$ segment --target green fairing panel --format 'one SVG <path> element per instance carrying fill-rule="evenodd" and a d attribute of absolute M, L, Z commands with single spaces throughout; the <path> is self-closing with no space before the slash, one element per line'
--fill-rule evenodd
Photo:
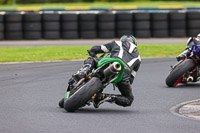
<path fill-rule="evenodd" d="M 104 58 L 102 59 L 98 62 L 97 67 L 99 67 L 106 63 L 111 62 L 116 62 L 120 63 L 122 68 L 118 75 L 118 76 L 111 82 L 115 84 L 119 82 L 120 81 L 121 81 L 123 75 L 124 69 L 124 64 L 120 59 L 110 58 Z"/>
<path fill-rule="evenodd" d="M 64 100 L 65 101 L 69 98 L 70 92 L 71 91 L 66 91 L 65 95 Z"/>

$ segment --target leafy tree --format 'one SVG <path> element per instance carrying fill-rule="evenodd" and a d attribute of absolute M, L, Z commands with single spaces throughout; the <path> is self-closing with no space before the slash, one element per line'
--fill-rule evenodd
<path fill-rule="evenodd" d="M 0 0 L 0 5 L 11 4 L 12 2 L 12 0 Z"/>

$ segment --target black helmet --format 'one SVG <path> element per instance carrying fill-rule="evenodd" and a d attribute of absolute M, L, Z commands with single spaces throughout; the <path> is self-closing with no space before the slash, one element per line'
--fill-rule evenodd
<path fill-rule="evenodd" d="M 137 43 L 136 38 L 132 35 L 123 35 L 120 39 L 121 42 L 123 42 L 127 41 L 132 43 L 136 45 L 137 47 Z"/>

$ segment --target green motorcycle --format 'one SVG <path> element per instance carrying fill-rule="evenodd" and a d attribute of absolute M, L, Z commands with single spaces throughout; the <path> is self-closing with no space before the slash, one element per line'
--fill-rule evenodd
<path fill-rule="evenodd" d="M 92 71 L 87 77 L 83 78 L 76 82 L 72 85 L 69 84 L 66 91 L 64 98 L 60 100 L 59 105 L 62 108 L 69 112 L 73 112 L 84 106 L 88 105 L 95 100 L 97 94 L 102 92 L 105 87 L 110 84 L 110 83 L 115 84 L 121 81 L 123 75 L 124 69 L 124 64 L 120 59 L 110 58 L 103 58 L 98 62 L 97 67 L 97 68 Z"/>

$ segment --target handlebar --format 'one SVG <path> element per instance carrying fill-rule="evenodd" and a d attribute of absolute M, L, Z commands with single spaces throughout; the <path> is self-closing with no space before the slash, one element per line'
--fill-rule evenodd
<path fill-rule="evenodd" d="M 87 51 L 89 55 L 89 56 L 94 57 L 96 57 L 96 54 L 92 52 L 91 53 L 88 49 Z"/>

